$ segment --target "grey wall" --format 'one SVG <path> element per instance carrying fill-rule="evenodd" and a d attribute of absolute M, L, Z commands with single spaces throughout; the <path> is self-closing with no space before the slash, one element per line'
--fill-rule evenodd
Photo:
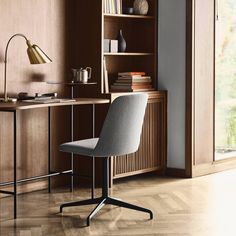
<path fill-rule="evenodd" d="M 168 141 L 167 162 L 167 166 L 173 168 L 178 168 L 185 169 L 185 71 L 186 67 L 185 62 L 186 22 L 186 0 L 159 0 L 158 36 L 158 88 L 161 89 L 168 90 Z"/>

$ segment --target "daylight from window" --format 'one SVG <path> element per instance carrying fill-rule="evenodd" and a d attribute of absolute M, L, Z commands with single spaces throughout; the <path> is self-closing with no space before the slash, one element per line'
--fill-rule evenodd
<path fill-rule="evenodd" d="M 215 40 L 215 160 L 219 160 L 225 158 L 236 157 L 236 0 L 216 0 L 216 17 Z"/>

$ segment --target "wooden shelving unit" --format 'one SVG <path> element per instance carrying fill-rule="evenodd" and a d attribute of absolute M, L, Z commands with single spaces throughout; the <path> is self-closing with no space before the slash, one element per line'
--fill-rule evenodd
<path fill-rule="evenodd" d="M 157 78 L 156 76 L 157 72 L 156 68 L 157 63 L 156 59 L 157 57 L 156 52 L 157 54 L 157 0 L 148 0 L 149 7 L 149 11 L 147 16 L 139 15 L 113 14 L 102 13 L 102 33 L 101 37 L 102 45 L 102 57 L 105 57 L 107 68 L 109 81 L 109 85 L 113 84 L 117 77 L 118 72 L 135 71 L 143 71 L 152 78 L 152 86 L 157 89 Z M 103 53 L 103 39 L 116 39 L 120 28 L 122 31 L 127 45 L 127 50 L 123 53 Z M 127 0 L 123 0 L 122 3 L 123 7 L 131 7 L 134 1 Z M 101 90 L 103 93 L 103 86 L 101 83 Z M 124 56 L 122 57 L 115 57 L 117 56 Z M 124 58 L 125 55 L 128 58 Z M 102 75 L 103 73 L 103 67 L 102 69 Z M 104 3 L 105 0 L 101 1 Z"/>
<path fill-rule="evenodd" d="M 90 82 L 96 82 L 97 86 L 78 87 L 78 96 L 92 96 L 109 98 L 112 102 L 117 96 L 130 93 L 114 93 L 110 92 L 106 94 L 104 92 L 103 58 L 105 57 L 109 80 L 109 86 L 117 79 L 118 72 L 137 71 L 143 71 L 152 78 L 152 86 L 154 90 L 147 91 L 149 97 L 143 129 L 140 148 L 138 152 L 134 154 L 121 157 L 114 157 L 111 166 L 111 180 L 131 175 L 154 171 L 161 173 L 165 173 L 166 161 L 166 119 L 167 95 L 166 91 L 158 91 L 157 64 L 157 14 L 158 0 L 148 0 L 149 6 L 149 11 L 147 16 L 130 15 L 122 14 L 104 14 L 103 7 L 104 0 L 89 0 L 83 1 L 76 1 L 77 29 L 78 39 L 75 39 L 76 49 L 75 68 L 89 66 L 93 68 L 93 75 Z M 123 53 L 111 53 L 103 52 L 103 43 L 104 39 L 116 39 L 120 28 L 127 43 L 127 50 Z M 123 6 L 130 7 L 133 5 L 133 0 L 122 0 Z M 105 117 L 105 113 L 100 113 L 100 121 Z"/>

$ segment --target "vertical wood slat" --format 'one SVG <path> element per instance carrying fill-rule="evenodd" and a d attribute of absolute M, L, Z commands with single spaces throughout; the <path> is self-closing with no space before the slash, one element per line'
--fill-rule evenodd
<path fill-rule="evenodd" d="M 145 116 L 144 121 L 140 143 L 139 149 L 136 153 L 117 157 L 114 158 L 113 171 L 113 178 L 118 178 L 131 175 L 145 172 L 154 171 L 158 170 L 163 171 L 165 167 L 166 161 L 166 99 L 165 95 L 162 96 L 149 98 Z"/>

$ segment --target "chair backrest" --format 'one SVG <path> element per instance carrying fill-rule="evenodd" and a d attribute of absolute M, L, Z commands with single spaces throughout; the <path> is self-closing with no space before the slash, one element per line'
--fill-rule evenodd
<path fill-rule="evenodd" d="M 136 94 L 121 96 L 115 99 L 111 105 L 105 120 L 103 126 L 98 142 L 94 150 L 95 156 L 107 156 L 122 155 L 132 153 L 138 150 L 142 128 L 143 121 L 146 107 L 147 103 L 148 95 L 143 93 Z"/>

